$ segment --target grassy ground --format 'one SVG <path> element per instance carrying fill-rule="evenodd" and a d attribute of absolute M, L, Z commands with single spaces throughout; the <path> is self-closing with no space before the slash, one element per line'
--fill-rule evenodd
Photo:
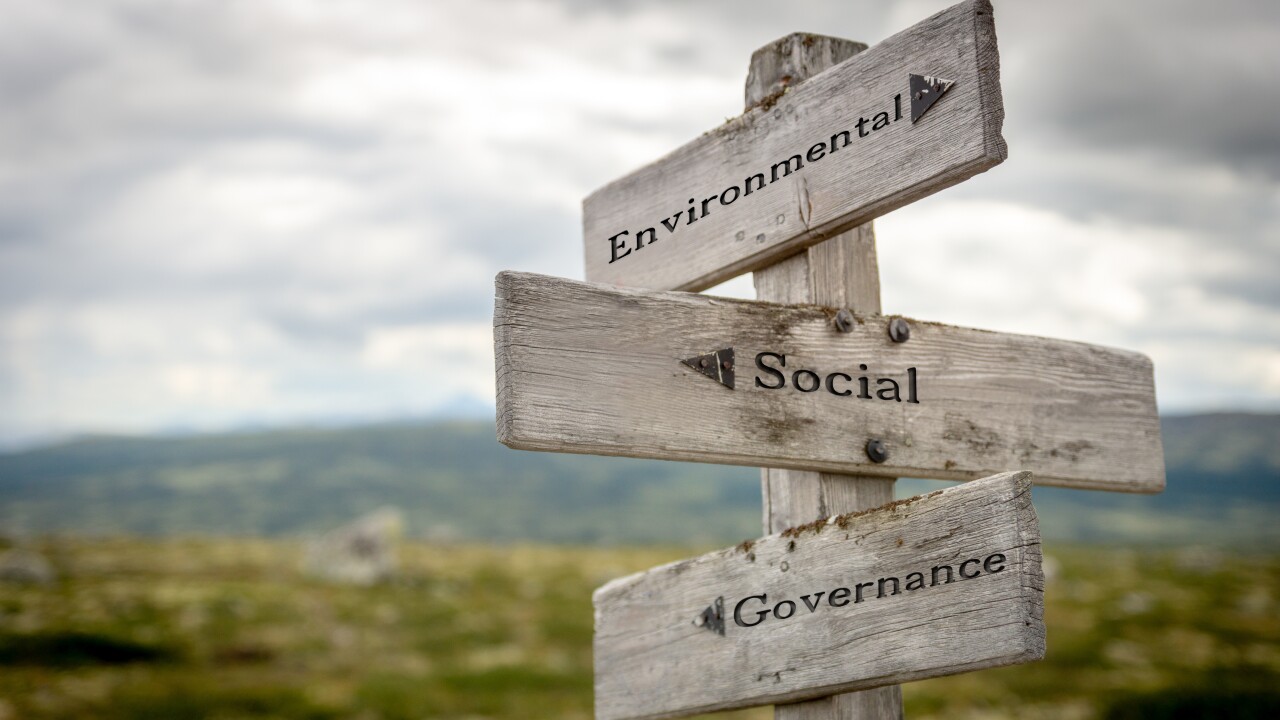
<path fill-rule="evenodd" d="M 591 711 L 591 589 L 613 577 L 693 553 L 686 549 L 592 549 L 406 544 L 399 581 L 372 588 L 343 587 L 305 578 L 300 571 L 301 547 L 287 542 L 250 540 L 62 540 L 45 542 L 40 548 L 63 575 L 53 586 L 0 585 L 0 718 L 351 718 L 360 720 L 438 718 L 588 718 Z M 1280 557 L 1242 558 L 1191 550 L 1150 552 L 1047 546 L 1048 659 L 1040 663 L 910 684 L 904 688 L 908 718 L 1108 718 L 1280 717 Z M 715 717 L 771 719 L 768 708 Z"/>

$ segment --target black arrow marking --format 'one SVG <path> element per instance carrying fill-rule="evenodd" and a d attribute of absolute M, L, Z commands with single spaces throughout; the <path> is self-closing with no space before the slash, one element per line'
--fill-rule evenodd
<path fill-rule="evenodd" d="M 735 389 L 734 360 L 734 349 L 731 347 L 706 354 L 683 360 L 681 362 L 708 377 L 731 389 Z"/>
<path fill-rule="evenodd" d="M 694 625 L 716 633 L 722 636 L 725 636 L 724 607 L 724 599 L 722 595 L 716 599 L 713 604 L 704 609 L 694 620 Z"/>
<path fill-rule="evenodd" d="M 944 79 L 932 76 L 924 76 L 910 73 L 909 80 L 909 85 L 911 101 L 911 120 L 913 124 L 931 108 L 950 87 L 954 85 L 954 81 Z"/>

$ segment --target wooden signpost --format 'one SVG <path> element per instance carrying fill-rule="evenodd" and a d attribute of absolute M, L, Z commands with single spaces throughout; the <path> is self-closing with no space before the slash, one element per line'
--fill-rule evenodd
<path fill-rule="evenodd" d="M 745 113 L 664 158 L 595 192 L 583 203 L 587 283 L 519 273 L 499 274 L 495 312 L 499 439 L 514 448 L 768 466 L 762 469 L 765 539 L 614 581 L 596 592 L 596 712 L 600 718 L 657 718 L 776 702 L 777 720 L 902 718 L 900 682 L 1038 659 L 1044 652 L 1039 538 L 1026 471 L 1045 484 L 1135 492 L 1162 491 L 1165 473 L 1150 361 L 1135 353 L 1042 338 L 993 333 L 882 315 L 872 218 L 983 171 L 1004 160 L 1003 113 L 992 9 L 986 0 L 968 0 L 868 49 L 861 43 L 815 35 L 790 35 L 755 52 L 748 77 Z M 903 475 L 974 482 L 893 504 L 894 478 Z M 752 270 L 760 303 L 673 291 L 698 290 Z"/>
<path fill-rule="evenodd" d="M 1039 532 L 1031 502 L 1029 472 L 998 475 L 859 514 L 845 515 L 613 581 L 595 592 L 596 715 L 601 720 L 669 717 L 764 704 L 932 677 L 1039 659 L 1045 653 Z"/>

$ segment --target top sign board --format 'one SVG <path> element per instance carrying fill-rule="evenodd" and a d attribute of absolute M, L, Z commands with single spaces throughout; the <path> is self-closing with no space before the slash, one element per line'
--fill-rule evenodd
<path fill-rule="evenodd" d="M 1001 129 L 1004 113 L 999 84 L 999 63 L 991 5 L 984 0 L 958 4 L 892 37 L 696 139 L 662 159 L 596 191 L 584 201 L 586 279 L 590 281 L 663 290 L 702 290 L 735 276 L 775 262 L 806 247 L 991 168 L 1007 156 Z"/>

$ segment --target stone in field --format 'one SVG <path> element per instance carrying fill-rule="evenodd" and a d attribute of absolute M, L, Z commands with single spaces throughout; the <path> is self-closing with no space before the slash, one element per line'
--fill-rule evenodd
<path fill-rule="evenodd" d="M 13 583 L 46 585 L 50 584 L 56 580 L 57 575 L 51 564 L 42 556 L 35 551 L 19 548 L 14 548 L 0 553 L 0 582 Z"/>
<path fill-rule="evenodd" d="M 396 508 L 384 508 L 359 518 L 308 543 L 305 565 L 306 572 L 315 577 L 346 584 L 370 585 L 393 578 L 398 566 L 396 544 L 402 532 L 403 516 Z"/>

